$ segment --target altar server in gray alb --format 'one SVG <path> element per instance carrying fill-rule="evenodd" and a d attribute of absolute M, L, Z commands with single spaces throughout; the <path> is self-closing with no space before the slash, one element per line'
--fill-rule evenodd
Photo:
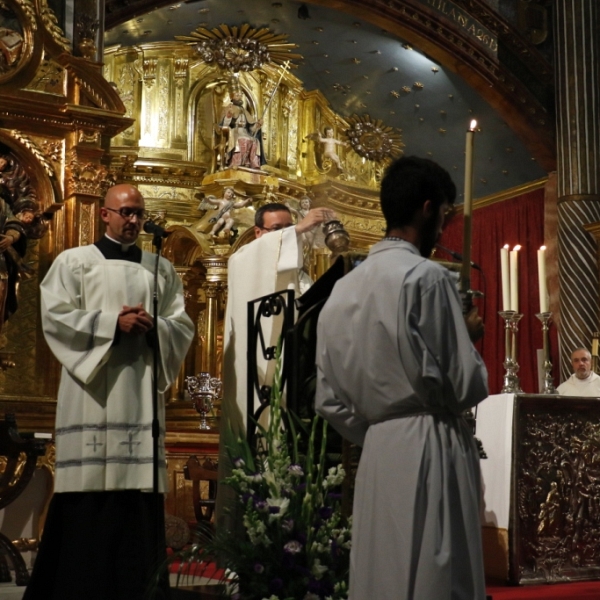
<path fill-rule="evenodd" d="M 484 333 L 480 317 L 474 312 L 465 319 L 455 281 L 444 267 L 428 259 L 441 232 L 446 212 L 455 200 L 456 189 L 448 173 L 430 160 L 408 157 L 397 160 L 387 170 L 381 185 L 381 206 L 386 222 L 386 237 L 372 247 L 368 258 L 337 283 L 320 316 L 318 328 L 316 409 L 346 438 L 363 447 L 356 480 L 350 582 L 350 600 L 486 600 L 480 524 L 480 477 L 478 452 L 473 436 L 461 414 L 488 396 L 486 368 L 471 341 Z"/>

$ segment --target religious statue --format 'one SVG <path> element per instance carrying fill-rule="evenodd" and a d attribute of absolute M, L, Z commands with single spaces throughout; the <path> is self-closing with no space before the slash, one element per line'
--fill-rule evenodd
<path fill-rule="evenodd" d="M 266 163 L 263 152 L 261 133 L 262 121 L 254 117 L 244 106 L 243 93 L 239 87 L 234 87 L 231 92 L 231 103 L 223 109 L 217 128 L 218 138 L 216 149 L 219 155 L 219 164 L 218 168 L 241 167 L 260 169 L 262 164 Z"/>
<path fill-rule="evenodd" d="M 332 127 L 325 127 L 324 132 L 324 138 L 318 132 L 311 136 L 323 145 L 323 153 L 322 155 L 324 159 L 330 159 L 337 167 L 339 171 L 343 171 L 340 159 L 336 151 L 336 145 L 348 146 L 348 142 L 341 141 L 334 138 L 334 132 Z"/>
<path fill-rule="evenodd" d="M 286 202 L 286 205 L 290 211 L 296 218 L 298 222 L 305 218 L 311 208 L 312 200 L 307 196 L 305 196 L 300 199 L 298 209 Z M 311 250 L 314 245 L 316 229 L 303 233 L 302 235 L 304 243 L 304 250 L 305 254 Z"/>
<path fill-rule="evenodd" d="M 206 203 L 219 209 L 217 215 L 210 218 L 208 223 L 214 223 L 213 227 L 210 233 L 211 236 L 217 236 L 222 232 L 227 238 L 232 232 L 236 233 L 235 225 L 235 221 L 232 215 L 232 211 L 251 204 L 252 199 L 248 198 L 235 201 L 235 190 L 231 187 L 225 187 L 223 194 L 223 198 L 219 199 L 213 195 L 209 195 L 201 204 L 199 208 L 209 208 Z M 198 226 L 197 230 L 202 230 L 203 226 Z"/>
<path fill-rule="evenodd" d="M 4 324 L 17 308 L 17 287 L 19 280 L 31 277 L 33 271 L 23 260 L 27 247 L 27 239 L 40 239 L 47 230 L 47 225 L 43 220 L 29 184 L 29 180 L 23 169 L 12 159 L 5 155 L 0 155 L 0 349 L 6 345 L 6 339 L 2 332 Z"/>

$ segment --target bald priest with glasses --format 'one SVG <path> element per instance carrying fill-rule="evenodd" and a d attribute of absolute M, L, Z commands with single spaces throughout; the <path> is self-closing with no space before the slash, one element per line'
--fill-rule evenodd
<path fill-rule="evenodd" d="M 56 417 L 56 461 L 55 488 L 33 573 L 24 596 L 25 600 L 99 600 L 114 599 L 141 600 L 160 560 L 156 549 L 164 546 L 164 528 L 155 527 L 156 499 L 153 491 L 153 346 L 158 343 L 159 439 L 159 495 L 166 492 L 167 479 L 164 452 L 164 393 L 176 378 L 195 331 L 185 309 L 181 282 L 170 261 L 160 257 L 158 272 L 158 314 L 156 331 L 152 314 L 155 256 L 142 250 L 135 244 L 146 216 L 143 196 L 134 186 L 123 184 L 109 188 L 99 214 L 106 226 L 105 236 L 95 244 L 66 250 L 55 259 L 41 285 L 42 326 L 47 343 L 62 366 Z M 168 597 L 168 588 L 164 585 L 161 597 Z"/>

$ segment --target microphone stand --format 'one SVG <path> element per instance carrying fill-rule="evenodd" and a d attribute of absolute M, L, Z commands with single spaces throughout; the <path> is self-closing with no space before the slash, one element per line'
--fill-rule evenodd
<path fill-rule="evenodd" d="M 164 551 L 164 522 L 161 516 L 164 509 L 161 505 L 159 491 L 159 444 L 160 428 L 158 416 L 158 386 L 159 364 L 158 310 L 158 274 L 163 236 L 155 232 L 152 243 L 156 250 L 156 256 L 153 280 L 153 335 L 152 339 L 153 359 L 152 404 L 153 471 L 153 493 L 155 504 L 156 562 L 158 567 Z"/>
<path fill-rule="evenodd" d="M 153 493 L 158 496 L 158 445 L 160 430 L 158 415 L 158 361 L 159 357 L 158 338 L 158 272 L 162 243 L 162 236 L 154 234 L 152 243 L 156 250 L 156 257 L 153 281 L 153 382 L 152 388 L 153 414 L 152 426 L 153 448 Z"/>

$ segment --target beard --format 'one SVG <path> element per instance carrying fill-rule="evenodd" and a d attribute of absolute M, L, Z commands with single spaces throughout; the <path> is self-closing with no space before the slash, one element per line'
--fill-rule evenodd
<path fill-rule="evenodd" d="M 424 223 L 421 232 L 421 243 L 419 248 L 421 255 L 426 258 L 430 257 L 440 236 L 438 229 L 438 223 L 437 225 L 438 218 L 437 214 L 432 214 Z"/>

